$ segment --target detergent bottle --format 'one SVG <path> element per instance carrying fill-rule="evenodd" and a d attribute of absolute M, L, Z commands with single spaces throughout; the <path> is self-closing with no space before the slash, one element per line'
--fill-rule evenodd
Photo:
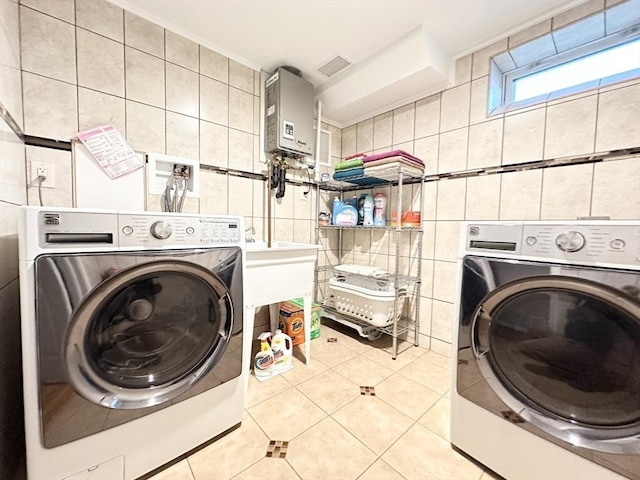
<path fill-rule="evenodd" d="M 260 350 L 256 355 L 254 361 L 254 375 L 257 377 L 267 377 L 272 375 L 274 364 L 274 355 L 267 339 L 271 336 L 270 332 L 266 332 L 259 335 L 258 339 L 261 339 L 261 346 Z"/>
<path fill-rule="evenodd" d="M 373 222 L 374 226 L 385 226 L 386 222 L 385 218 L 386 212 L 385 214 L 386 203 L 387 199 L 385 194 L 381 192 L 377 192 L 374 197 L 374 201 Z"/>
<path fill-rule="evenodd" d="M 363 226 L 373 226 L 374 222 L 373 218 L 374 204 L 373 198 L 368 194 L 363 194 Z"/>
<path fill-rule="evenodd" d="M 292 352 L 293 344 L 291 338 L 280 330 L 277 330 L 271 341 L 271 348 L 273 352 L 274 362 L 274 371 L 282 371 L 290 369 L 292 365 Z"/>

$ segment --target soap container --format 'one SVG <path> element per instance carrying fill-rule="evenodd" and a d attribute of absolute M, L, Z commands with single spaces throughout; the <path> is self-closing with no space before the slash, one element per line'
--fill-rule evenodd
<path fill-rule="evenodd" d="M 274 372 L 279 372 L 287 370 L 292 367 L 292 351 L 293 345 L 291 337 L 284 333 L 278 329 L 273 337 L 271 341 L 271 348 L 273 353 L 274 363 Z"/>
<path fill-rule="evenodd" d="M 256 355 L 254 359 L 254 375 L 257 377 L 268 377 L 273 374 L 274 362 L 274 355 L 268 341 L 271 334 L 270 332 L 264 332 L 257 337 L 261 342 L 260 350 Z"/>

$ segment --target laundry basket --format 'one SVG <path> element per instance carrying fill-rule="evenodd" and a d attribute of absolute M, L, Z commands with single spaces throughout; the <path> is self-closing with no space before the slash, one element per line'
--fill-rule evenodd
<path fill-rule="evenodd" d="M 329 290 L 333 298 L 334 308 L 341 314 L 365 321 L 375 326 L 382 327 L 389 325 L 400 316 L 407 294 L 406 286 L 399 287 L 397 294 L 391 281 L 387 284 L 384 290 L 368 288 L 349 282 L 349 278 L 341 277 L 331 277 L 329 281 Z M 395 318 L 394 317 L 394 303 L 397 297 L 398 301 Z"/>

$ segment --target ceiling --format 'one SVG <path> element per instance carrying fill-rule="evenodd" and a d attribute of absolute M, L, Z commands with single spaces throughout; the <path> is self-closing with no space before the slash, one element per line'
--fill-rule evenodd
<path fill-rule="evenodd" d="M 109 0 L 117 5 L 253 68 L 273 72 L 278 66 L 289 65 L 301 69 L 303 77 L 314 85 L 317 99 L 322 100 L 323 118 L 339 126 L 345 126 L 415 99 L 437 92 L 451 85 L 454 60 L 508 35 L 581 3 L 586 0 L 239 0 Z M 329 79 L 316 70 L 337 55 L 342 57 L 352 64 Z"/>

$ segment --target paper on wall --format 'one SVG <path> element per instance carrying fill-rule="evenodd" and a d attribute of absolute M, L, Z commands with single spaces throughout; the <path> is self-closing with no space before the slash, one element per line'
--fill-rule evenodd
<path fill-rule="evenodd" d="M 77 137 L 87 148 L 106 174 L 112 179 L 117 178 L 142 168 L 144 164 L 140 157 L 136 154 L 119 131 L 112 125 L 108 125 L 98 127 L 82 132 L 77 132 Z"/>

